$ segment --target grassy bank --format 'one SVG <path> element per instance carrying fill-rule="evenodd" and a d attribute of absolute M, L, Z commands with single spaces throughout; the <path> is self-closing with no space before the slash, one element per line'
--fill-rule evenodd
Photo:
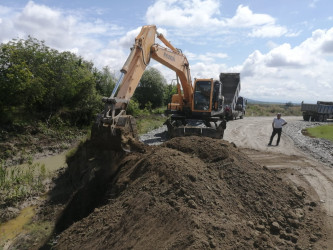
<path fill-rule="evenodd" d="M 47 175 L 45 165 L 35 164 L 30 164 L 25 166 L 21 166 L 8 168 L 3 167 L 0 163 L 0 201 L 1 199 L 0 207 L 11 205 L 23 199 L 39 195 L 44 192 L 45 188 L 43 182 Z"/>
<path fill-rule="evenodd" d="M 135 117 L 137 125 L 138 133 L 139 135 L 142 134 L 146 133 L 163 125 L 167 118 L 168 117 L 164 116 L 165 107 L 155 108 L 157 109 L 151 109 L 149 106 L 144 109 L 139 109 L 139 106 L 137 102 L 133 101 L 131 101 L 127 111 L 127 113 Z"/>
<path fill-rule="evenodd" d="M 308 128 L 306 130 L 306 134 L 312 137 L 327 139 L 333 142 L 333 124 L 331 124 L 327 125 L 320 126 Z"/>
<path fill-rule="evenodd" d="M 166 121 L 167 117 L 160 115 L 145 115 L 137 118 L 137 122 L 138 134 L 144 134 L 150 131 L 158 128 L 162 126 L 165 121 Z"/>

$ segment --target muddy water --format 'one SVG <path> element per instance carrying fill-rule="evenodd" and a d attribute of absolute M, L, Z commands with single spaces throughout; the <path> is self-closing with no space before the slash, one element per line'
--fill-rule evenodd
<path fill-rule="evenodd" d="M 66 154 L 70 151 L 64 151 L 64 152 L 58 155 L 51 156 L 43 158 L 38 159 L 33 162 L 34 163 L 44 164 L 47 171 L 52 173 L 53 172 L 65 166 L 66 166 Z"/>
<path fill-rule="evenodd" d="M 10 243 L 9 242 L 21 233 L 24 233 L 24 225 L 30 222 L 31 218 L 35 215 L 35 206 L 25 207 L 20 213 L 19 216 L 5 223 L 0 225 L 0 249 L 5 246 L 6 242 Z M 66 166 L 66 155 L 68 151 L 61 153 L 62 154 L 47 157 L 38 159 L 32 162 L 35 164 L 45 165 L 46 172 L 52 175 L 55 171 L 65 166 Z M 26 168 L 28 164 L 21 164 L 23 165 L 16 166 L 16 168 Z"/>
<path fill-rule="evenodd" d="M 35 213 L 34 209 L 35 207 L 34 206 L 30 206 L 23 209 L 18 217 L 0 225 L 0 246 L 11 240 L 15 238 L 19 233 L 24 232 L 24 225 L 28 223 L 34 215 Z"/>
<path fill-rule="evenodd" d="M 45 165 L 45 170 L 46 168 L 47 173 L 51 173 L 51 174 L 55 171 L 63 167 L 67 166 L 66 161 L 66 154 L 71 150 L 66 150 L 68 151 L 65 151 L 60 154 L 37 159 L 32 162 L 32 164 L 39 164 L 40 166 Z M 23 164 L 15 166 L 11 166 L 10 168 L 22 169 L 22 170 L 26 169 L 28 164 L 26 163 Z"/>

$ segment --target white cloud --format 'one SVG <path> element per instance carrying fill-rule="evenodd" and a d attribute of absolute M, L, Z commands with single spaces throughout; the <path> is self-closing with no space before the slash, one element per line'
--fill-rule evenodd
<path fill-rule="evenodd" d="M 119 39 L 119 43 L 117 43 L 123 47 L 123 48 L 127 48 L 127 49 L 131 48 L 134 43 L 135 39 L 135 38 L 140 32 L 142 27 L 139 27 L 135 29 L 130 31 L 126 32 L 126 34 Z"/>
<path fill-rule="evenodd" d="M 309 3 L 309 7 L 312 8 L 316 8 L 317 1 L 318 2 L 320 1 L 318 0 L 313 0 Z"/>
<path fill-rule="evenodd" d="M 0 15 L 2 16 L 9 15 L 7 14 L 11 12 L 11 9 L 5 6 L 1 5 L 0 6 Z"/>
<path fill-rule="evenodd" d="M 255 27 L 249 35 L 249 36 L 254 37 L 280 37 L 286 34 L 287 33 L 287 29 L 285 27 L 273 25 L 265 25 L 257 28 L 256 29 Z"/>
<path fill-rule="evenodd" d="M 153 5 L 149 7 L 146 13 L 146 19 L 148 23 L 153 23 L 159 26 L 164 25 L 174 27 L 207 27 L 211 25 L 221 25 L 222 21 L 213 17 L 219 14 L 219 2 L 215 0 L 186 0 L 182 1 L 168 0 L 157 0 Z"/>
<path fill-rule="evenodd" d="M 266 14 L 255 14 L 250 10 L 248 6 L 239 5 L 236 11 L 236 12 L 235 16 L 229 19 L 225 19 L 227 20 L 227 26 L 238 28 L 239 27 L 249 27 L 265 25 L 271 25 L 275 23 L 275 19 L 272 17 Z"/>
<path fill-rule="evenodd" d="M 279 46 L 278 44 L 272 41 L 268 41 L 266 44 L 266 46 L 270 49 L 271 49 L 275 48 Z"/>
<path fill-rule="evenodd" d="M 231 18 L 222 17 L 220 11 L 220 2 L 216 0 L 187 0 L 183 1 L 167 0 L 157 0 L 153 5 L 149 7 L 146 13 L 146 21 L 149 23 L 153 23 L 159 26 L 168 26 L 186 30 L 186 32 L 190 32 L 191 36 L 200 35 L 218 31 L 219 32 L 227 32 L 226 30 L 240 29 L 244 28 L 252 30 L 248 35 L 255 37 L 279 37 L 287 34 L 287 28 L 276 24 L 276 19 L 267 14 L 263 14 L 253 13 L 248 6 L 239 5 L 234 16 Z M 194 28 L 196 32 L 192 32 Z"/>
<path fill-rule="evenodd" d="M 241 73 L 243 80 L 243 90 L 249 98 L 257 98 L 261 95 L 261 99 L 268 100 L 300 101 L 305 100 L 312 101 L 319 100 L 331 100 L 333 91 L 333 77 L 331 70 L 333 67 L 333 62 L 325 59 L 333 53 L 333 28 L 327 30 L 317 30 L 312 33 L 312 36 L 297 46 L 293 47 L 286 43 L 273 48 L 267 53 L 263 54 L 259 51 L 255 51 L 243 62 Z"/>
<path fill-rule="evenodd" d="M 3 18 L 3 25 L 0 26 L 0 41 L 6 42 L 14 38 L 25 38 L 29 35 L 40 40 L 44 40 L 48 46 L 62 51 L 66 50 L 77 53 L 83 56 L 88 60 L 93 60 L 96 56 L 96 51 L 104 47 L 103 41 L 98 38 L 107 36 L 104 34 L 114 34 L 119 35 L 120 28 L 115 25 L 111 25 L 99 20 L 94 20 L 91 22 L 85 21 L 83 17 L 79 13 L 75 15 L 66 13 L 66 12 L 59 9 L 53 9 L 45 5 L 36 4 L 35 2 L 29 1 L 20 12 L 15 12 L 14 10 L 7 8 L 6 13 Z"/>
<path fill-rule="evenodd" d="M 111 27 L 98 20 L 94 22 L 86 22 L 78 16 L 71 15 L 67 15 L 59 10 L 52 9 L 44 5 L 38 5 L 31 1 L 29 1 L 21 13 L 19 13 L 13 21 L 13 26 L 17 30 L 33 36 L 39 39 L 46 40 L 52 46 L 59 49 L 65 49 L 75 44 L 76 47 L 81 47 L 90 46 L 93 42 L 98 48 L 99 43 L 91 37 L 106 33 Z"/>
<path fill-rule="evenodd" d="M 286 34 L 284 35 L 287 37 L 297 37 L 303 32 L 300 30 L 296 32 L 292 32 L 290 31 Z"/>
<path fill-rule="evenodd" d="M 186 55 L 187 59 L 191 61 L 199 61 L 207 63 L 214 63 L 216 59 L 224 59 L 228 57 L 228 55 L 224 53 L 216 53 L 208 52 L 204 54 L 195 54 L 191 52 L 187 51 L 184 51 L 184 55 Z"/>

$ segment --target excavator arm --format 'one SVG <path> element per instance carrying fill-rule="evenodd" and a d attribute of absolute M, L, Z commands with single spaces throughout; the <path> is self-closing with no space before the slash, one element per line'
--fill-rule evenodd
<path fill-rule="evenodd" d="M 189 66 L 186 56 L 177 49 L 171 45 L 171 43 L 165 39 L 163 35 L 157 32 L 156 26 L 152 25 L 143 26 L 140 33 L 136 38 L 130 54 L 121 70 L 120 82 L 116 86 L 110 98 L 111 99 L 115 99 L 111 102 L 116 103 L 115 108 L 121 110 L 126 109 L 126 105 L 132 97 L 147 66 L 152 58 L 162 64 L 174 71 L 175 71 L 180 80 L 184 94 L 183 98 L 185 106 L 190 104 L 192 100 L 193 90 Z M 160 45 L 156 43 L 155 44 L 156 36 L 166 47 Z M 115 93 L 117 97 L 114 97 Z"/>

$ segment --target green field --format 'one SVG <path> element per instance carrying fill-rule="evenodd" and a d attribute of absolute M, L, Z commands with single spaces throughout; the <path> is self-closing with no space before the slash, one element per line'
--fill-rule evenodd
<path fill-rule="evenodd" d="M 309 128 L 307 130 L 308 135 L 309 135 L 312 137 L 322 138 L 330 140 L 333 142 L 333 124 L 329 124 L 331 125 L 326 125 Z"/>

